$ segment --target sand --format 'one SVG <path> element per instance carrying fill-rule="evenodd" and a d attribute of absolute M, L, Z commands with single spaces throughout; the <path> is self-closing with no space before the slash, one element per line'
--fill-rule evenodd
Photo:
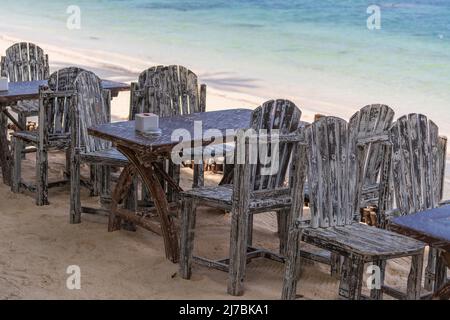
<path fill-rule="evenodd" d="M 68 224 L 69 198 L 67 186 L 50 190 L 50 206 L 35 207 L 33 195 L 28 193 L 12 194 L 8 187 L 0 183 L 0 299 L 228 299 L 233 297 L 226 294 L 227 274 L 222 272 L 194 265 L 192 280 L 188 281 L 178 277 L 178 266 L 165 259 L 162 237 L 139 228 L 137 232 L 119 231 L 111 233 L 107 232 L 107 217 L 84 215 L 82 224 L 72 225 Z M 156 63 L 133 61 L 133 68 L 124 68 L 127 57 L 109 53 L 106 62 L 103 53 L 64 50 L 58 47 L 42 44 L 43 49 L 51 56 L 51 71 L 56 70 L 65 66 L 76 65 L 92 70 L 101 77 L 129 83 L 137 78 L 138 72 Z M 196 248 L 198 254 L 212 258 L 226 257 L 229 241 L 229 215 L 223 212 L 206 208 L 199 208 Z M 258 258 L 248 265 L 245 299 L 280 299 L 283 268 L 281 264 Z M 305 262 L 298 290 L 304 299 L 336 299 L 338 290 L 338 281 L 329 276 L 329 268 L 320 264 Z M 267 98 L 236 92 L 231 93 L 208 87 L 208 110 L 229 107 L 255 107 Z M 269 213 L 255 217 L 255 245 L 275 250 L 278 246 L 275 214 Z M 404 289 L 408 268 L 408 259 L 398 259 L 389 265 L 388 283 Z M 112 102 L 113 120 L 124 119 L 128 116 L 129 93 L 122 93 Z M 67 268 L 72 265 L 80 266 L 81 273 L 81 290 L 67 290 Z M 64 161 L 63 154 L 50 153 L 50 177 L 54 179 L 63 172 Z M 23 164 L 24 178 L 34 179 L 34 154 L 29 154 Z M 21 39 L 0 36 L 0 52 L 4 52 L 7 47 Z M 183 169 L 182 184 L 186 187 L 190 186 L 191 169 Z M 219 174 L 206 173 L 207 184 L 215 184 L 220 178 Z M 89 197 L 84 189 L 82 195 L 82 202 L 97 205 L 98 199 Z M 304 111 L 304 120 L 311 121 L 314 113 Z"/>
<path fill-rule="evenodd" d="M 0 290 L 0 299 L 226 299 L 231 298 L 226 292 L 227 273 L 194 265 L 192 280 L 183 280 L 178 275 L 178 267 L 164 258 L 163 242 L 160 236 L 139 228 L 136 233 L 123 230 L 111 233 L 107 232 L 107 217 L 83 214 L 81 224 L 69 225 L 68 187 L 61 187 L 50 190 L 50 206 L 36 207 L 31 193 L 14 194 L 4 185 L 0 183 Z M 197 233 L 195 245 L 196 254 L 212 258 L 227 257 L 229 241 L 229 214 L 217 210 L 201 207 L 199 211 Z M 284 265 L 259 258 L 248 265 L 245 295 L 242 299 L 279 299 Z M 315 263 L 305 261 L 298 291 L 305 299 L 337 299 L 338 281 L 329 276 L 329 267 Z M 255 220 L 255 246 L 276 250 L 278 246 L 275 213 L 259 214 Z M 396 259 L 390 266 L 387 282 L 401 288 L 405 287 L 409 259 Z M 69 276 L 66 272 L 70 265 L 79 265 L 81 272 L 81 290 L 67 290 L 66 281 Z M 48 159 L 51 164 L 50 179 L 56 179 L 61 176 L 64 166 L 64 155 L 53 151 Z M 34 154 L 28 154 L 23 166 L 25 179 L 33 179 L 34 167 Z M 82 202 L 91 206 L 98 206 L 98 198 L 88 196 L 87 190 L 82 190 Z M 182 187 L 189 187 L 192 175 L 191 169 L 182 168 Z M 218 174 L 206 173 L 206 183 L 213 186 L 222 177 Z"/>

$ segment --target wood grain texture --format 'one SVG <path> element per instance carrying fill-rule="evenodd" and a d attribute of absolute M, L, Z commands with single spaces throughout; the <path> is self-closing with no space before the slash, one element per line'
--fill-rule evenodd
<path fill-rule="evenodd" d="M 439 136 L 439 129 L 435 123 L 422 114 L 413 113 L 400 117 L 390 130 L 390 138 L 392 142 L 392 163 L 393 181 L 397 206 L 401 215 L 407 215 L 438 207 L 442 199 L 444 182 L 446 159 L 447 138 Z M 436 271 L 436 249 L 431 248 L 425 274 L 425 289 L 432 290 Z M 434 238 L 429 236 L 430 230 L 410 231 L 415 229 L 397 225 L 391 229 L 415 237 L 424 241 L 435 242 Z M 389 217 L 385 215 L 385 210 L 381 210 L 380 217 L 387 224 L 389 224 Z M 423 216 L 417 215 L 417 221 L 421 220 Z"/>
<path fill-rule="evenodd" d="M 158 66 L 147 69 L 140 74 L 138 83 L 132 83 L 129 120 L 134 120 L 135 114 L 140 113 L 153 113 L 163 117 L 178 115 L 183 115 L 200 112 L 204 112 L 206 108 L 206 85 L 198 86 L 198 81 L 197 76 L 193 72 L 182 66 L 172 65 L 170 66 Z M 203 163 L 195 163 L 194 170 L 193 187 L 203 186 Z M 181 166 L 169 163 L 167 170 L 173 173 L 179 172 Z M 168 190 L 168 196 L 173 197 L 175 192 L 168 186 L 163 187 Z"/>
<path fill-rule="evenodd" d="M 49 68 L 48 57 L 40 47 L 32 43 L 20 42 L 22 43 L 17 43 L 7 49 L 5 57 L 2 57 L 1 69 L 0 71 L 2 76 L 7 76 L 10 82 L 18 82 L 38 80 L 43 80 L 48 78 L 49 74 Z"/>
<path fill-rule="evenodd" d="M 295 105 L 286 100 L 272 100 L 264 104 L 252 113 L 250 125 L 255 136 L 250 136 L 243 130 L 239 130 L 236 138 L 237 154 L 234 159 L 234 185 L 221 185 L 217 187 L 204 187 L 182 192 L 181 196 L 184 202 L 195 200 L 197 205 L 205 205 L 232 211 L 232 222 L 230 238 L 230 258 L 216 262 L 192 258 L 192 248 L 186 246 L 181 258 L 183 274 L 190 276 L 192 260 L 222 270 L 228 269 L 229 274 L 228 283 L 228 293 L 232 295 L 242 295 L 244 291 L 244 282 L 246 265 L 250 257 L 254 252 L 250 250 L 252 227 L 252 215 L 257 213 L 271 211 L 283 212 L 286 223 L 292 220 L 290 210 L 292 195 L 295 191 L 291 189 L 293 184 L 288 181 L 294 181 L 294 177 L 290 177 L 287 173 L 292 174 L 298 170 L 289 167 L 296 161 L 291 161 L 293 154 L 305 156 L 304 150 L 295 147 L 302 139 L 301 135 L 291 133 L 297 130 L 301 113 Z M 264 171 L 256 167 L 263 163 L 267 165 L 266 159 L 268 155 L 264 152 L 271 140 L 267 140 L 267 134 L 273 133 L 279 129 L 281 135 L 279 139 L 281 147 L 277 148 L 278 156 L 278 171 Z M 182 211 L 183 216 L 182 235 L 193 235 L 192 225 L 188 225 L 188 221 L 195 219 L 195 208 Z M 253 159 L 254 154 L 262 156 L 262 159 Z M 270 259 L 273 255 L 261 255 Z M 304 162 L 299 170 L 306 167 Z M 255 131 L 254 128 L 262 128 Z M 295 212 L 294 217 L 299 215 Z"/>
<path fill-rule="evenodd" d="M 348 140 L 348 126 L 345 120 L 333 117 L 323 117 L 302 130 L 307 145 L 308 171 L 308 176 L 311 218 L 309 222 L 309 227 L 302 227 L 301 232 L 303 241 L 344 257 L 344 262 L 341 274 L 340 295 L 350 299 L 361 299 L 361 288 L 364 263 L 369 262 L 381 263 L 383 260 L 412 255 L 414 262 L 411 267 L 411 276 L 409 282 L 410 289 L 408 297 L 413 298 L 419 289 L 415 285 L 420 281 L 419 270 L 420 266 L 418 262 L 423 254 L 424 244 L 418 241 L 389 231 L 368 226 L 354 221 L 353 216 L 360 199 L 363 182 L 366 178 L 360 161 L 364 156 L 364 145 L 370 141 L 384 141 L 386 137 L 379 137 L 375 139 L 362 139 L 358 143 Z M 298 260 L 299 252 L 291 252 L 297 248 L 294 243 L 288 249 L 289 265 L 292 273 L 292 265 Z M 291 299 L 295 296 L 292 281 L 285 282 L 283 297 Z M 292 228 L 297 228 L 305 222 L 300 219 L 295 223 L 291 224 Z M 296 196 L 303 201 L 303 193 Z M 354 144 L 358 145 L 356 151 L 352 150 Z M 373 295 L 379 299 L 382 295 Z M 292 279 L 292 275 L 284 278 Z M 354 167 L 350 169 L 352 162 Z"/>

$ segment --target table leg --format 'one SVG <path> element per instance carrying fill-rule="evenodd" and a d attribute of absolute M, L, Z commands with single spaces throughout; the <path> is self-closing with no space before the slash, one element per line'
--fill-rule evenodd
<path fill-rule="evenodd" d="M 2 110 L 0 113 L 0 164 L 2 169 L 3 183 L 7 185 L 11 185 L 11 158 L 8 140 L 7 137 L 7 124 L 8 122 L 6 114 L 3 112 L 3 108 L 6 108 L 6 106 L 0 106 Z"/>
<path fill-rule="evenodd" d="M 438 300 L 449 300 L 450 298 L 450 282 L 447 281 L 447 268 L 450 268 L 450 252 L 441 252 L 440 256 L 438 258 L 438 264 L 440 263 L 441 265 L 442 273 L 440 281 L 435 282 L 436 289 L 432 299 Z"/>
<path fill-rule="evenodd" d="M 169 215 L 169 207 L 165 192 L 155 174 L 153 167 L 156 164 L 145 161 L 136 154 L 135 150 L 122 146 L 117 146 L 117 149 L 123 153 L 134 166 L 150 193 L 160 219 L 161 228 L 161 232 L 164 240 L 166 257 L 174 263 L 179 262 L 179 253 L 178 236 L 172 219 Z"/>
<path fill-rule="evenodd" d="M 108 231 L 112 232 L 113 231 L 120 230 L 121 226 L 122 218 L 117 213 L 119 204 L 122 203 L 128 194 L 133 184 L 133 180 L 135 175 L 135 167 L 131 164 L 123 169 L 117 182 L 111 198 L 111 213 L 109 217 Z"/>

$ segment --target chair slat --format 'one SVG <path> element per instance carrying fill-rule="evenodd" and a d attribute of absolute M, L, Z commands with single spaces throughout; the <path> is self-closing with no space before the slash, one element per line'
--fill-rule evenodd
<path fill-rule="evenodd" d="M 390 130 L 390 136 L 393 146 L 393 155 L 392 168 L 397 206 L 402 214 L 408 214 L 432 208 L 437 207 L 442 198 L 446 151 L 446 137 L 439 137 L 438 127 L 424 115 L 418 114 L 409 114 L 398 119 L 394 124 Z"/>

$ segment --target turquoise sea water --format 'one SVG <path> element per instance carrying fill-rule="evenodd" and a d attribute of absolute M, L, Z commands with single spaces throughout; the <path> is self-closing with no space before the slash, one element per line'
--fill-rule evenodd
<path fill-rule="evenodd" d="M 309 110 L 348 117 L 366 103 L 385 103 L 391 105 L 399 116 L 411 112 L 422 112 L 437 122 L 443 134 L 450 135 L 450 0 L 406 0 L 402 1 L 332 0 L 154 0 L 14 0 L 0 0 L 0 33 L 29 32 L 34 34 L 35 42 L 45 41 L 64 46 L 79 46 L 90 49 L 100 49 L 167 64 L 178 63 L 200 71 L 200 76 L 209 86 L 232 91 L 276 97 L 288 97 Z M 66 29 L 67 14 L 66 10 L 69 5 L 78 5 L 81 10 L 81 30 Z M 366 21 L 369 16 L 366 10 L 372 4 L 378 5 L 381 11 L 381 30 L 368 30 Z"/>
<path fill-rule="evenodd" d="M 366 27 L 367 7 L 375 2 L 363 0 L 332 1 L 300 0 L 269 1 L 265 0 L 94 0 L 43 0 L 37 1 L 27 0 L 1 1 L 2 29 L 19 27 L 41 32 L 42 37 L 82 42 L 85 47 L 105 49 L 167 63 L 173 62 L 196 66 L 212 72 L 225 71 L 233 72 L 240 81 L 238 90 L 248 89 L 269 83 L 284 93 L 291 89 L 293 95 L 299 95 L 303 92 L 332 97 L 340 93 L 347 96 L 363 94 L 381 103 L 384 97 L 396 97 L 391 100 L 397 104 L 403 97 L 404 105 L 399 106 L 403 112 L 411 102 L 428 110 L 438 109 L 442 113 L 449 107 L 450 89 L 450 0 L 376 1 L 381 10 L 381 29 L 372 31 Z M 68 15 L 65 9 L 70 5 L 78 5 L 81 10 L 81 30 L 70 31 L 65 26 Z M 225 79 L 220 85 L 234 87 L 236 82 Z M 445 121 L 450 123 L 450 116 L 445 115 Z M 6 28 L 8 22 L 14 23 Z"/>

